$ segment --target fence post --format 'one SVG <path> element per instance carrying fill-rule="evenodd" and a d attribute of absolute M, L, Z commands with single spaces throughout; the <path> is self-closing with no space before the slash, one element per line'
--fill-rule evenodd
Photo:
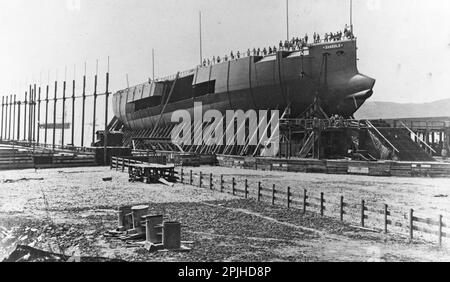
<path fill-rule="evenodd" d="M 307 200 L 307 191 L 308 190 L 304 189 L 303 205 L 303 214 L 306 214 Z"/>
<path fill-rule="evenodd" d="M 323 218 L 324 214 L 324 194 L 322 191 L 321 194 L 320 203 L 321 201 L 320 206 L 320 213 Z"/>
<path fill-rule="evenodd" d="M 291 203 L 290 199 L 291 193 L 291 189 L 289 186 L 287 189 L 287 206 L 288 210 L 290 207 L 290 203 Z"/>
<path fill-rule="evenodd" d="M 258 182 L 258 190 L 257 201 L 260 202 L 261 200 L 261 182 Z"/>
<path fill-rule="evenodd" d="M 190 181 L 189 183 L 192 187 L 193 181 L 193 172 L 194 171 L 190 170 Z"/>
<path fill-rule="evenodd" d="M 220 192 L 223 193 L 224 184 L 223 175 L 221 175 L 220 180 Z"/>
<path fill-rule="evenodd" d="M 199 188 L 202 188 L 202 181 L 203 175 L 201 171 L 200 170 L 199 177 Z"/>
<path fill-rule="evenodd" d="M 414 211 L 412 208 L 409 212 L 409 237 L 411 240 L 414 239 Z"/>
<path fill-rule="evenodd" d="M 344 196 L 341 196 L 340 201 L 340 221 L 342 222 L 344 219 Z"/>
<path fill-rule="evenodd" d="M 365 202 L 366 201 L 362 200 L 361 205 L 361 226 L 364 227 L 365 225 Z"/>
<path fill-rule="evenodd" d="M 233 176 L 232 181 L 232 194 L 234 197 L 235 193 L 235 179 Z"/>
<path fill-rule="evenodd" d="M 113 164 L 114 158 L 112 158 L 111 161 L 110 166 L 110 170 L 114 169 L 113 168 Z"/>
<path fill-rule="evenodd" d="M 275 205 L 275 200 L 276 188 L 275 184 L 273 184 L 272 191 L 272 205 Z"/>
<path fill-rule="evenodd" d="M 214 174 L 210 173 L 210 181 L 209 182 L 210 190 L 213 190 L 213 175 Z"/>
<path fill-rule="evenodd" d="M 123 173 L 125 170 L 125 158 L 122 158 L 122 169 L 121 167 Z"/>
<path fill-rule="evenodd" d="M 249 198 L 248 197 L 248 181 L 249 180 L 245 179 L 245 199 Z"/>
<path fill-rule="evenodd" d="M 443 217 L 441 214 L 439 217 L 439 246 L 442 247 L 442 235 L 443 221 Z"/>
<path fill-rule="evenodd" d="M 414 237 L 413 230 L 414 222 L 413 218 L 414 214 L 414 210 L 412 209 L 410 209 L 409 220 L 409 225 L 410 239 L 413 240 L 413 235 Z"/>
<path fill-rule="evenodd" d="M 384 231 L 386 235 L 388 232 L 388 206 L 386 203 L 384 206 Z"/>
<path fill-rule="evenodd" d="M 181 169 L 181 173 L 180 178 L 182 184 L 184 184 L 184 171 L 185 170 Z"/>

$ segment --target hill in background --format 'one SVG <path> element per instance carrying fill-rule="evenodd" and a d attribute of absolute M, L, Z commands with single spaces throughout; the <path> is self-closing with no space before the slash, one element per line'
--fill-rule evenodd
<path fill-rule="evenodd" d="M 406 104 L 387 102 L 366 102 L 355 115 L 355 119 L 383 119 L 406 118 L 440 117 L 450 116 L 450 99 L 447 99 L 429 103 L 415 104 L 410 103 Z"/>

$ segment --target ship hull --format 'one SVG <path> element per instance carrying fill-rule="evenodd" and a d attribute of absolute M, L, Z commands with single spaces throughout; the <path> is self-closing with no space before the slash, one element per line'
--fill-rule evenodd
<path fill-rule="evenodd" d="M 299 116 L 319 97 L 323 109 L 329 115 L 337 114 L 344 117 L 351 117 L 372 94 L 375 80 L 358 72 L 356 54 L 356 40 L 349 40 L 336 43 L 312 45 L 307 52 L 281 52 L 265 57 L 249 57 L 205 67 L 199 67 L 176 79 L 166 80 L 147 83 L 120 91 L 114 95 L 113 107 L 115 115 L 127 128 L 134 129 L 152 128 L 158 123 L 170 123 L 174 112 L 178 110 L 188 110 L 193 117 L 194 111 L 194 103 L 202 103 L 203 112 L 213 109 L 225 114 L 229 110 L 277 110 L 284 111 L 288 106 L 293 117 Z"/>

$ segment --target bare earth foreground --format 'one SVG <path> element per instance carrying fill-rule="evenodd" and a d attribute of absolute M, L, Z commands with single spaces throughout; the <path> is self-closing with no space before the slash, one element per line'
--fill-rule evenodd
<path fill-rule="evenodd" d="M 324 218 L 312 213 L 302 214 L 299 210 L 277 207 L 207 190 L 179 184 L 172 188 L 161 185 L 148 185 L 140 183 L 128 183 L 128 174 L 97 167 L 35 171 L 33 170 L 0 172 L 0 261 L 9 255 L 17 243 L 70 256 L 97 256 L 134 261 L 450 261 L 450 253 L 448 247 L 440 249 L 433 244 L 420 240 L 411 243 L 403 236 L 364 231 L 330 218 Z M 307 187 L 311 191 L 350 195 L 356 199 L 364 196 L 369 200 L 377 200 L 408 207 L 415 207 L 422 211 L 449 212 L 448 198 L 435 198 L 436 194 L 450 194 L 450 181 L 441 179 L 414 179 L 384 178 L 246 171 L 225 168 L 203 167 L 194 170 L 239 177 L 245 175 L 252 182 L 261 180 L 266 183 L 303 188 Z M 166 219 L 179 221 L 183 224 L 182 241 L 193 241 L 192 251 L 183 253 L 173 252 L 149 253 L 144 249 L 119 240 L 105 237 L 105 232 L 117 228 L 117 207 L 124 205 L 133 205 L 149 204 L 153 214 L 163 213 Z M 113 177 L 111 182 L 102 182 L 103 177 Z"/>

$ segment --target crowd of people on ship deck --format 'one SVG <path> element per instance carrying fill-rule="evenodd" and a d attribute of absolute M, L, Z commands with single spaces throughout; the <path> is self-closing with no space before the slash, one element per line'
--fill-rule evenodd
<path fill-rule="evenodd" d="M 247 51 L 241 54 L 238 50 L 235 54 L 232 50 L 230 55 L 226 55 L 222 58 L 219 56 L 215 56 L 211 59 L 204 59 L 202 65 L 204 67 L 215 64 L 232 60 L 240 59 L 241 57 L 260 56 L 265 56 L 275 54 L 279 51 L 299 51 L 303 50 L 313 44 L 332 42 L 339 41 L 347 39 L 353 39 L 354 37 L 352 32 L 350 28 L 346 24 L 344 31 L 325 33 L 323 39 L 320 34 L 314 32 L 312 43 L 307 33 L 303 38 L 295 37 L 290 40 L 282 41 L 279 42 L 278 46 L 260 48 L 253 48 L 252 50 L 248 49 Z"/>

